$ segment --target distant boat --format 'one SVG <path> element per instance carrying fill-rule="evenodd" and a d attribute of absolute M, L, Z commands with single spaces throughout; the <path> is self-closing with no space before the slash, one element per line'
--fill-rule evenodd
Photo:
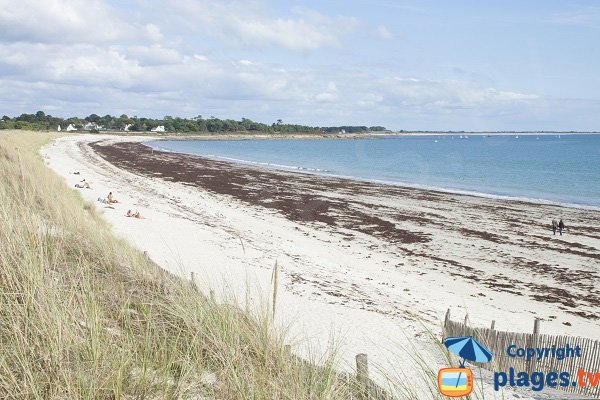
<path fill-rule="evenodd" d="M 517 135 L 514 137 L 517 139 L 520 137 Z"/>

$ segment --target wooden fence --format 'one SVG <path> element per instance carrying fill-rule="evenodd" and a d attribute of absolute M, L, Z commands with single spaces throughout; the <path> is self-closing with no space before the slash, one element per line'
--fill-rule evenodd
<path fill-rule="evenodd" d="M 455 322 L 450 319 L 450 310 L 448 310 L 444 324 L 444 337 L 461 336 L 472 336 L 493 352 L 493 360 L 488 363 L 472 363 L 488 370 L 507 373 L 511 367 L 515 370 L 515 377 L 518 372 L 542 372 L 546 374 L 550 372 L 568 372 L 570 376 L 570 382 L 568 386 L 556 386 L 557 389 L 575 394 L 596 397 L 600 397 L 600 380 L 595 387 L 591 386 L 589 378 L 585 378 L 587 385 L 583 387 L 572 383 L 578 379 L 577 374 L 580 369 L 593 374 L 600 373 L 600 341 L 581 337 L 540 334 L 540 322 L 537 318 L 533 323 L 534 328 L 532 333 L 523 333 L 499 331 L 495 329 L 495 324 L 493 320 L 490 328 L 476 328 L 468 325 L 466 316 L 464 322 Z M 507 348 L 513 344 L 518 348 L 563 348 L 567 346 L 575 348 L 579 345 L 581 357 L 566 357 L 560 360 L 556 357 L 542 357 L 539 361 L 536 356 L 529 361 L 522 357 L 510 357 L 507 353 Z"/>

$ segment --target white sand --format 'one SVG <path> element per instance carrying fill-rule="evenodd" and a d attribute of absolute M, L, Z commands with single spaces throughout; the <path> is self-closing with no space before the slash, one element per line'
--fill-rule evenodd
<path fill-rule="evenodd" d="M 349 245 L 343 238 L 307 225 L 292 222 L 276 212 L 249 206 L 238 201 L 191 186 L 138 176 L 110 165 L 81 143 L 110 138 L 98 135 L 82 135 L 61 138 L 41 151 L 49 166 L 65 179 L 70 188 L 83 177 L 92 185 L 92 189 L 80 189 L 83 198 L 94 203 L 113 227 L 115 233 L 128 240 L 165 268 L 187 278 L 193 271 L 202 290 L 216 289 L 217 297 L 232 296 L 253 311 L 266 309 L 270 300 L 272 271 L 276 261 L 280 267 L 276 320 L 279 325 L 288 327 L 295 353 L 306 355 L 308 351 L 319 354 L 330 345 L 331 336 L 343 342 L 339 345 L 340 368 L 352 370 L 356 353 L 368 353 L 370 361 L 384 369 L 394 379 L 403 366 L 411 365 L 410 355 L 404 351 L 407 346 L 424 356 L 434 372 L 443 365 L 442 355 L 427 341 L 426 328 L 440 338 L 442 319 L 449 306 L 455 319 L 462 319 L 467 311 L 473 326 L 488 326 L 493 318 L 497 329 L 530 332 L 535 315 L 543 319 L 541 332 L 600 337 L 598 322 L 575 316 L 553 304 L 536 301 L 450 277 L 433 265 L 429 268 L 388 251 L 371 250 L 372 238 L 359 237 Z M 485 266 L 506 273 L 506 266 L 489 264 L 489 256 L 463 238 L 440 237 L 436 243 L 444 252 L 475 260 L 480 258 Z M 120 202 L 114 209 L 105 208 L 96 199 L 107 195 L 110 190 Z M 568 268 L 594 268 L 589 265 L 580 265 L 581 259 L 566 255 L 559 262 Z M 574 240 L 596 248 L 600 248 L 600 240 L 580 237 Z M 123 217 L 128 209 L 141 212 L 146 218 L 141 220 Z M 515 251 L 497 244 L 490 252 Z M 114 137 L 114 140 L 136 141 L 149 138 Z M 499 394 L 486 389 L 486 398 L 501 398 Z M 463 221 L 468 227 L 477 228 L 479 221 Z M 492 204 L 493 200 L 470 200 Z M 372 365 L 372 373 L 381 380 Z M 72 175 L 77 169 L 82 175 Z M 383 203 L 392 199 L 378 199 Z M 563 325 L 567 320 L 572 326 Z"/>

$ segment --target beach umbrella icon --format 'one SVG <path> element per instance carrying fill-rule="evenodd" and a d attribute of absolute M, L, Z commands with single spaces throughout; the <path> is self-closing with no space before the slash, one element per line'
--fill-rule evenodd
<path fill-rule="evenodd" d="M 465 360 L 476 362 L 490 362 L 493 356 L 489 350 L 471 336 L 466 336 L 462 337 L 447 337 L 443 342 L 449 351 L 457 355 L 462 358 L 459 368 L 445 368 L 440 370 L 438 374 L 438 386 L 442 394 L 451 397 L 459 397 L 467 395 L 471 393 L 473 389 L 473 376 L 471 370 L 464 367 Z"/>
<path fill-rule="evenodd" d="M 488 349 L 471 336 L 466 336 L 462 337 L 449 337 L 445 339 L 443 343 L 447 347 L 449 351 L 463 358 L 460 365 L 460 369 L 464 368 L 465 359 L 474 362 L 479 362 L 483 363 L 491 361 L 493 355 Z M 455 385 L 458 387 L 462 373 L 460 371 Z"/>
<path fill-rule="evenodd" d="M 449 351 L 463 358 L 460 368 L 464 368 L 465 359 L 473 362 L 479 362 L 483 363 L 491 361 L 493 355 L 488 349 L 471 336 L 465 336 L 461 337 L 449 337 L 445 339 L 443 343 L 447 347 Z"/>

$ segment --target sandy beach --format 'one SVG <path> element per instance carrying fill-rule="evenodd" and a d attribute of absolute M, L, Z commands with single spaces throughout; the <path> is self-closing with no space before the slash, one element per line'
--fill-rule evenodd
<path fill-rule="evenodd" d="M 266 309 L 271 293 L 271 276 L 275 263 L 280 268 L 276 318 L 277 324 L 287 327 L 295 350 L 300 354 L 328 347 L 332 335 L 341 342 L 338 348 L 343 368 L 350 369 L 356 353 L 367 353 L 371 361 L 393 376 L 410 358 L 406 351 L 406 337 L 434 369 L 444 361 L 428 339 L 427 330 L 440 338 L 442 319 L 449 308 L 454 319 L 461 320 L 467 315 L 472 326 L 487 326 L 495 319 L 496 329 L 530 333 L 535 317 L 541 320 L 542 333 L 600 338 L 600 277 L 598 269 L 600 257 L 600 211 L 445 193 L 259 168 L 179 154 L 154 151 L 141 143 L 149 137 L 82 135 L 59 138 L 41 152 L 48 163 L 71 187 L 84 177 L 93 188 L 79 190 L 83 198 L 97 205 L 116 233 L 148 253 L 151 258 L 166 269 L 187 278 L 194 272 L 198 286 L 205 290 L 214 289 L 218 298 L 233 296 L 251 311 Z M 553 235 L 549 222 L 562 217 L 569 230 L 563 236 Z M 110 209 L 96 199 L 105 197 L 110 190 L 120 202 Z M 146 219 L 125 218 L 126 211 L 139 211 Z"/>

